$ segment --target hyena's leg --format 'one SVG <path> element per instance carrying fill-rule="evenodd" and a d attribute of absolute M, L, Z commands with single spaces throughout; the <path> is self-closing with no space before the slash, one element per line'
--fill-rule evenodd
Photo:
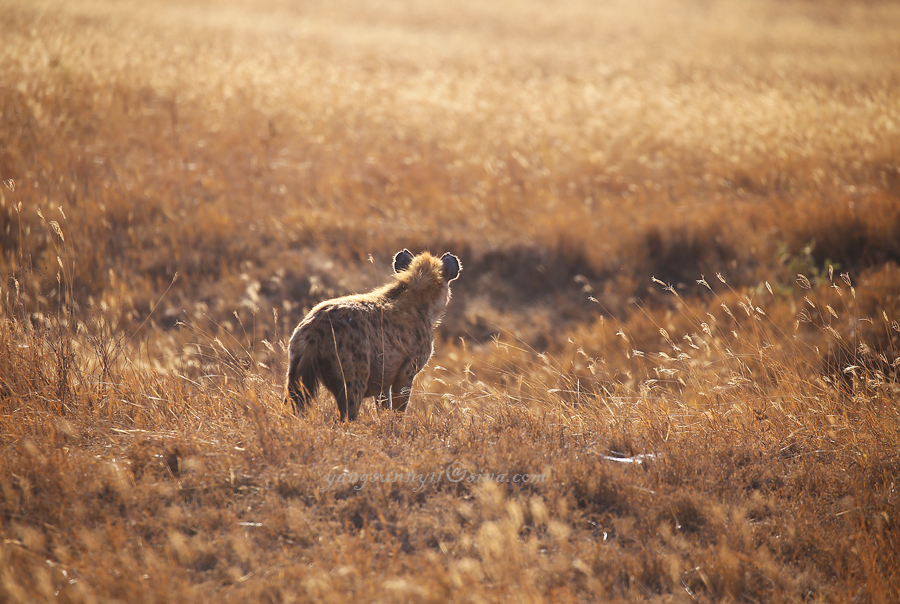
<path fill-rule="evenodd" d="M 365 392 L 368 377 L 369 359 L 357 340 L 358 334 L 349 328 L 354 317 L 347 317 L 345 322 L 342 318 L 330 324 L 333 350 L 329 352 L 328 370 L 323 377 L 327 387 L 335 397 L 339 410 L 341 421 L 353 421 L 357 418 L 360 404 Z"/>
<path fill-rule="evenodd" d="M 406 386 L 398 386 L 396 385 L 392 387 L 391 408 L 396 411 L 404 412 L 407 407 L 411 392 L 411 387 L 412 383 L 410 381 L 410 385 Z M 397 394 L 393 395 L 394 388 L 397 388 Z"/>
<path fill-rule="evenodd" d="M 364 392 L 364 383 L 360 382 L 353 382 L 355 383 L 346 384 L 336 392 L 334 392 L 342 422 L 347 421 L 355 421 L 358 416 L 359 408 Z"/>
<path fill-rule="evenodd" d="M 390 407 L 394 410 L 402 412 L 406 410 L 411 392 L 411 388 L 415 377 L 418 372 L 417 368 L 411 360 L 407 360 L 402 365 L 391 387 Z"/>

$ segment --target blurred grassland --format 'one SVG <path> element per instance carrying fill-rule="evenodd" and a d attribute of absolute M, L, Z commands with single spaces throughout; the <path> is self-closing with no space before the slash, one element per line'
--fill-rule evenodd
<path fill-rule="evenodd" d="M 338 601 L 352 594 L 362 601 L 896 601 L 900 595 L 898 492 L 900 440 L 900 5 L 888 2 L 776 1 L 372 2 L 0 1 L 0 601 Z M 282 404 L 283 347 L 293 327 L 318 300 L 371 288 L 388 278 L 390 256 L 403 247 L 457 252 L 465 265 L 439 333 L 435 359 L 416 382 L 411 411 L 403 418 L 364 407 L 360 423 L 336 427 L 334 403 L 324 395 L 310 415 L 297 419 Z M 344 471 L 438 475 L 418 491 L 409 483 L 327 484 Z M 445 472 L 455 462 L 477 474 L 542 474 L 544 481 L 526 484 L 454 483 Z"/>

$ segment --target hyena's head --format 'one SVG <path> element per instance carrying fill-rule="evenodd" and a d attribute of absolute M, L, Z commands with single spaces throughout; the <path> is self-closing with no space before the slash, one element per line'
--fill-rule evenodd
<path fill-rule="evenodd" d="M 395 254 L 393 264 L 397 281 L 406 286 L 403 295 L 414 307 L 424 309 L 434 322 L 438 321 L 450 298 L 450 282 L 457 278 L 462 269 L 461 263 L 457 257 L 449 252 L 438 258 L 427 252 L 414 256 L 409 250 L 405 249 Z"/>

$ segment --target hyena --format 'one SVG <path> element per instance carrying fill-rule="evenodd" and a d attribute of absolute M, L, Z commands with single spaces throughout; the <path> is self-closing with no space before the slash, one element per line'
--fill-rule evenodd
<path fill-rule="evenodd" d="M 294 331 L 290 340 L 286 389 L 296 411 L 301 413 L 315 395 L 320 382 L 335 396 L 342 421 L 356 419 L 362 399 L 375 395 L 382 407 L 402 411 L 406 410 L 413 380 L 432 355 L 435 328 L 442 317 L 451 295 L 449 283 L 458 277 L 463 266 L 455 255 L 446 253 L 439 259 L 426 252 L 415 256 L 406 248 L 393 258 L 394 281 L 365 294 L 352 295 L 325 301 L 314 307 Z"/>

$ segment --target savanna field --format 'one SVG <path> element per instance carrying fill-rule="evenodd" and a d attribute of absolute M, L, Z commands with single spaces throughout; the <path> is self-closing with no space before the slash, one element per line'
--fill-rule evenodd
<path fill-rule="evenodd" d="M 900 3 L 857 0 L 365 1 L 220 0 L 0 0 L 0 602 L 836 602 L 889 603 L 900 599 Z M 285 346 L 295 324 L 319 301 L 387 283 L 395 251 L 457 253 L 463 264 L 429 364 L 415 382 L 409 411 L 402 415 L 364 404 L 357 422 L 342 425 L 327 391 L 299 418 L 284 401 Z"/>

